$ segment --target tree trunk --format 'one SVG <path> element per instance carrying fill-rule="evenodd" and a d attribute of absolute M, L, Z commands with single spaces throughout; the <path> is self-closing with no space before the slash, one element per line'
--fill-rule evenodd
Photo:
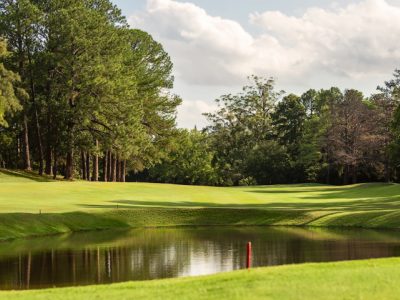
<path fill-rule="evenodd" d="M 127 181 L 126 180 L 126 160 L 122 160 L 121 163 L 121 177 L 120 181 L 123 182 Z"/>
<path fill-rule="evenodd" d="M 329 162 L 328 161 L 327 167 L 326 182 L 328 184 L 330 184 L 331 180 L 331 167 Z"/>
<path fill-rule="evenodd" d="M 81 165 L 82 179 L 84 180 L 88 179 L 86 177 L 86 156 L 84 151 L 82 149 L 81 152 Z"/>
<path fill-rule="evenodd" d="M 70 180 L 72 180 L 74 175 L 74 171 L 73 156 L 73 149 L 70 149 L 67 154 L 66 162 L 65 179 Z"/>
<path fill-rule="evenodd" d="M 47 111 L 46 118 L 46 125 L 47 129 L 46 136 L 46 159 L 45 172 L 48 176 L 52 174 L 52 161 L 54 158 L 54 151 L 55 145 L 52 143 L 54 142 L 52 138 L 53 134 L 52 133 L 52 111 L 50 103 L 51 103 L 51 82 L 50 78 L 52 78 L 52 76 L 50 70 L 48 70 L 48 79 L 46 85 L 46 91 L 47 97 L 46 95 L 47 106 L 46 113 Z"/>
<path fill-rule="evenodd" d="M 27 104 L 24 100 L 23 107 L 23 151 L 24 151 L 23 155 L 24 169 L 28 171 L 32 171 L 30 155 L 29 134 L 28 123 L 27 108 Z M 16 26 L 17 34 L 18 60 L 19 60 L 18 65 L 18 72 L 21 77 L 21 81 L 23 82 L 25 75 L 25 68 L 24 64 L 25 60 L 24 49 L 23 37 L 22 36 L 21 21 L 18 17 Z M 18 14 L 19 12 L 19 1 L 16 7 Z"/>
<path fill-rule="evenodd" d="M 357 167 L 355 164 L 352 168 L 352 183 L 355 184 L 357 183 Z"/>
<path fill-rule="evenodd" d="M 36 104 L 34 103 L 35 116 L 36 130 L 38 147 L 39 157 L 39 170 L 38 172 L 41 177 L 43 175 L 44 167 L 44 158 L 42 142 L 40 125 L 39 122 L 38 112 L 37 111 Z"/>
<path fill-rule="evenodd" d="M 23 152 L 22 147 L 22 131 L 20 134 L 19 132 L 17 137 L 16 154 L 16 162 L 17 168 L 23 168 L 23 167 L 20 162 L 21 162 L 21 153 Z"/>
<path fill-rule="evenodd" d="M 385 182 L 389 183 L 391 181 L 390 162 L 388 158 L 386 157 L 384 166 L 384 170 Z"/>
<path fill-rule="evenodd" d="M 349 167 L 347 164 L 344 168 L 343 183 L 344 185 L 348 185 L 349 181 Z"/>
<path fill-rule="evenodd" d="M 29 71 L 30 91 L 30 97 L 32 102 L 34 113 L 35 120 L 36 134 L 37 142 L 39 157 L 39 175 L 41 176 L 43 175 L 44 163 L 44 158 L 42 142 L 41 132 L 38 113 L 36 102 L 36 98 L 34 81 L 33 80 L 34 76 L 32 70 L 32 63 L 31 56 L 29 50 L 28 51 L 28 57 L 29 67 L 30 73 Z"/>
<path fill-rule="evenodd" d="M 27 260 L 27 268 L 26 275 L 27 277 L 26 282 L 26 286 L 28 290 L 30 287 L 31 274 L 32 266 L 32 259 L 31 252 L 29 252 Z"/>
<path fill-rule="evenodd" d="M 24 111 L 23 122 L 23 139 L 24 159 L 24 168 L 25 170 L 30 171 L 32 170 L 31 165 L 30 155 L 29 136 L 28 123 L 28 119 L 26 114 Z"/>
<path fill-rule="evenodd" d="M 53 172 L 53 179 L 56 179 L 57 174 L 58 170 L 58 158 L 56 153 L 54 153 L 54 157 Z"/>
<path fill-rule="evenodd" d="M 112 156 L 111 151 L 108 151 L 108 181 L 111 182 L 112 180 Z"/>
<path fill-rule="evenodd" d="M 52 175 L 52 166 L 53 152 L 50 145 L 49 144 L 47 145 L 46 154 L 46 159 L 45 170 L 45 174 L 50 175 Z M 49 143 L 49 141 L 47 142 Z"/>
<path fill-rule="evenodd" d="M 111 173 L 112 173 L 111 176 L 112 182 L 116 182 L 116 159 L 114 154 L 112 154 L 111 157 L 111 164 L 112 162 Z"/>
<path fill-rule="evenodd" d="M 86 155 L 86 178 L 89 182 L 91 180 L 90 173 L 90 152 L 87 152 Z"/>
<path fill-rule="evenodd" d="M 95 144 L 96 148 L 95 153 L 93 156 L 93 168 L 92 181 L 93 181 L 97 182 L 99 177 L 99 164 L 98 155 L 97 153 L 99 144 L 97 139 L 96 138 Z"/>
<path fill-rule="evenodd" d="M 118 180 L 119 182 L 123 182 L 122 179 L 123 175 L 122 177 L 123 171 L 123 160 L 119 160 L 118 165 L 119 165 L 118 170 L 119 168 L 118 176 Z"/>
<path fill-rule="evenodd" d="M 119 157 L 117 154 L 116 163 L 116 181 L 119 182 L 120 182 L 120 162 Z"/>
<path fill-rule="evenodd" d="M 103 165 L 103 178 L 104 182 L 108 182 L 108 168 L 109 170 L 108 163 L 108 151 L 106 151 L 104 152 Z"/>

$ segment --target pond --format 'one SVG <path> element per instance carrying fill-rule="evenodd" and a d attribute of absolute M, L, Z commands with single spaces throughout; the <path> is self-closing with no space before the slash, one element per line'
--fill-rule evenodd
<path fill-rule="evenodd" d="M 253 267 L 312 262 L 320 262 L 400 256 L 400 231 L 348 230 L 333 230 L 290 227 L 201 227 L 197 228 L 139 229 L 125 231 L 112 231 L 90 232 L 31 239 L 18 240 L 0 243 L 0 289 L 30 289 L 110 283 L 116 282 L 202 275 L 246 268 L 246 245 L 249 240 L 253 243 Z"/>

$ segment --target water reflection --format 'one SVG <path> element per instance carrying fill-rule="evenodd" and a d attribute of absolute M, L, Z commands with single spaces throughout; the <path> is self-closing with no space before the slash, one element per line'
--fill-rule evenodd
<path fill-rule="evenodd" d="M 140 230 L 86 233 L 27 240 L 21 240 L 0 244 L 0 289 L 23 289 L 81 285 L 106 283 L 208 274 L 244 268 L 246 263 L 246 241 L 253 241 L 253 266 L 267 266 L 298 263 L 346 260 L 395 256 L 400 256 L 400 232 L 394 231 L 348 230 L 327 230 L 286 227 L 268 228 L 263 227 L 253 228 L 209 228 L 161 229 L 144 229 Z"/>

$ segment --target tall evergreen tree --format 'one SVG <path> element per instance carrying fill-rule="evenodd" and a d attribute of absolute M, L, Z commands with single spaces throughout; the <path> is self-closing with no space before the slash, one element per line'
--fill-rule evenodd
<path fill-rule="evenodd" d="M 23 94 L 23 90 L 16 90 L 16 85 L 20 80 L 19 76 L 15 73 L 9 70 L 7 70 L 2 61 L 5 59 L 8 54 L 5 40 L 0 40 L 0 126 L 8 126 L 7 122 L 4 117 L 6 113 L 10 113 L 15 112 L 21 108 L 17 95 L 19 94 Z"/>

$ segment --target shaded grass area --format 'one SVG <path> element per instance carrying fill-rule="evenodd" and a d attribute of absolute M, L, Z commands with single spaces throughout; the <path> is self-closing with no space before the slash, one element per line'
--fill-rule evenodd
<path fill-rule="evenodd" d="M 283 226 L 319 226 L 342 227 L 379 228 L 400 228 L 400 212 L 383 213 L 379 212 L 334 213 L 322 211 L 313 211 L 309 212 L 299 211 L 288 211 L 253 209 L 203 208 L 134 208 L 130 209 L 116 209 L 107 211 L 90 213 L 80 212 L 44 214 L 25 214 L 13 213 L 0 215 L 0 241 L 4 240 L 24 237 L 46 235 L 79 231 L 124 228 L 180 226 Z"/>
<path fill-rule="evenodd" d="M 72 213 L 36 214 L 19 213 L 1 214 L 0 217 L 0 241 L 5 240 L 18 238 L 38 236 L 89 230 L 97 230 L 128 227 L 128 225 L 116 219 L 96 214 L 92 214 L 80 212 L 70 212 Z"/>
<path fill-rule="evenodd" d="M 315 299 L 322 297 L 326 299 L 400 299 L 397 291 L 400 278 L 400 258 L 387 259 L 298 265 L 273 267 L 239 271 L 202 277 L 183 278 L 142 282 L 134 282 L 118 284 L 83 287 L 17 292 L 0 292 L 0 298 L 7 299 L 72 299 L 76 300 L 83 299 L 183 299 Z"/>
<path fill-rule="evenodd" d="M 53 181 L 50 177 L 44 176 L 40 176 L 36 173 L 32 171 L 32 172 L 16 170 L 12 170 L 0 169 L 0 183 L 9 182 L 28 182 L 32 181 L 41 182 L 48 182 Z"/>
<path fill-rule="evenodd" d="M 10 239 L 23 237 L 44 235 L 77 231 L 137 227 L 187 226 L 200 225 L 206 226 L 219 225 L 303 225 L 313 219 L 313 214 L 300 212 L 282 211 L 284 212 L 276 211 L 271 212 L 263 210 L 245 209 L 203 208 L 135 208 L 131 209 L 117 209 L 101 212 L 87 213 L 81 212 L 42 214 L 21 214 L 17 213 L 7 214 L 0 214 L 0 240 Z"/>

